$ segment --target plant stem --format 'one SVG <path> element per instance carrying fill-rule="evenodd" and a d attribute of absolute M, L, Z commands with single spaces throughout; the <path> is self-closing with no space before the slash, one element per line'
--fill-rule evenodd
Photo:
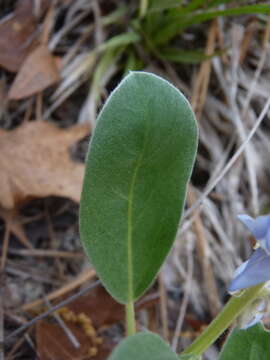
<path fill-rule="evenodd" d="M 140 0 L 140 18 L 143 18 L 146 14 L 148 6 L 148 0 Z"/>
<path fill-rule="evenodd" d="M 126 304 L 126 318 L 127 330 L 127 334 L 128 336 L 133 335 L 136 333 L 135 316 L 134 307 L 134 303 L 131 301 Z"/>
<path fill-rule="evenodd" d="M 211 346 L 222 333 L 226 330 L 236 317 L 238 317 L 243 310 L 254 300 L 258 297 L 265 284 L 265 282 L 256 286 L 249 288 L 243 292 L 240 296 L 232 296 L 221 312 L 219 314 L 202 333 L 193 343 L 184 350 L 183 354 L 190 354 L 199 356 Z"/>

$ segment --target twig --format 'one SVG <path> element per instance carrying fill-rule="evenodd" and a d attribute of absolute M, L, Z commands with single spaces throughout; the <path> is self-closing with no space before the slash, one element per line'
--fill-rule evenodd
<path fill-rule="evenodd" d="M 78 287 L 83 283 L 91 279 L 95 276 L 96 273 L 94 269 L 88 269 L 78 276 L 76 279 L 65 285 L 59 289 L 50 293 L 47 297 L 50 301 L 62 296 L 66 293 L 71 291 Z M 43 299 L 40 299 L 22 306 L 22 310 L 24 311 L 28 311 L 35 307 L 42 305 L 44 301 Z"/>
<path fill-rule="evenodd" d="M 187 259 L 188 263 L 187 268 L 187 276 L 185 285 L 185 289 L 183 298 L 179 313 L 172 343 L 172 348 L 175 352 L 177 349 L 179 337 L 184 320 L 187 307 L 189 299 L 190 292 L 192 284 L 193 270 L 193 256 L 192 252 L 193 248 L 192 240 L 190 237 L 189 242 L 187 245 Z"/>
<path fill-rule="evenodd" d="M 71 259 L 81 259 L 85 257 L 84 253 L 78 252 L 73 252 L 57 250 L 45 249 L 20 249 L 10 248 L 9 246 L 8 253 L 15 255 L 26 256 L 26 257 L 30 256 L 37 257 L 50 257 L 48 258 L 55 257 Z"/>
<path fill-rule="evenodd" d="M 14 345 L 7 355 L 6 360 L 12 360 L 13 358 L 14 353 L 21 347 L 25 340 L 25 339 L 26 338 L 22 337 L 20 338 L 19 338 L 17 342 Z"/>
<path fill-rule="evenodd" d="M 55 312 L 52 313 L 53 316 L 68 338 L 69 340 L 76 349 L 80 348 L 81 345 L 76 337 L 68 327 L 59 315 Z M 52 306 L 50 302 L 47 298 L 48 297 L 44 297 L 44 300 L 46 304 L 51 311 L 52 307 Z"/>
<path fill-rule="evenodd" d="M 4 295 L 4 275 L 1 269 L 0 274 L 0 360 L 4 360 L 4 305 L 3 301 Z"/>
<path fill-rule="evenodd" d="M 159 288 L 160 300 L 161 320 L 163 333 L 163 337 L 167 342 L 169 339 L 168 318 L 167 302 L 167 298 L 166 287 L 165 289 L 162 273 L 162 271 L 161 271 L 158 278 Z"/>
<path fill-rule="evenodd" d="M 243 108 L 242 113 L 242 117 L 245 118 L 247 114 L 248 108 L 249 105 L 253 95 L 255 88 L 264 66 L 266 60 L 269 47 L 270 29 L 270 17 L 269 15 L 267 25 L 265 31 L 264 37 L 263 50 L 259 61 L 252 81 L 249 87 L 245 102 Z"/>
<path fill-rule="evenodd" d="M 205 293 L 208 303 L 210 312 L 213 317 L 217 314 L 220 309 L 221 305 L 219 298 L 211 263 L 209 259 L 209 245 L 205 234 L 203 225 L 200 214 L 197 210 L 194 214 L 194 229 L 196 236 L 196 242 L 197 254 L 198 258 L 201 268 L 202 274 Z M 188 195 L 188 201 L 191 207 L 194 202 L 195 202 L 196 198 L 193 188 L 190 185 Z"/>
<path fill-rule="evenodd" d="M 41 314 L 22 326 L 17 329 L 6 337 L 5 338 L 5 342 L 13 337 L 18 335 L 36 323 L 36 322 L 44 319 L 59 309 L 69 304 L 81 296 L 85 295 L 87 293 L 94 288 L 100 284 L 99 280 L 89 286 L 81 290 L 77 293 L 71 296 L 65 300 L 54 306 L 49 310 Z"/>
<path fill-rule="evenodd" d="M 201 117 L 207 94 L 209 84 L 211 69 L 211 60 L 205 60 L 201 65 L 197 76 L 196 77 L 196 81 L 195 83 L 191 101 L 192 107 L 198 120 Z M 217 20 L 215 19 L 212 23 L 209 30 L 205 54 L 208 55 L 212 55 L 215 49 L 215 45 L 217 34 Z"/>
<path fill-rule="evenodd" d="M 3 242 L 2 253 L 0 270 L 2 274 L 2 272 L 5 266 L 7 257 L 9 242 L 11 226 L 11 214 L 10 212 L 5 221 L 5 230 Z"/>
<path fill-rule="evenodd" d="M 38 352 L 35 346 L 35 345 L 32 340 L 29 334 L 30 333 L 26 333 L 24 336 L 25 340 L 27 341 L 29 345 L 32 349 L 37 357 L 37 360 L 40 360 L 40 357 Z"/>

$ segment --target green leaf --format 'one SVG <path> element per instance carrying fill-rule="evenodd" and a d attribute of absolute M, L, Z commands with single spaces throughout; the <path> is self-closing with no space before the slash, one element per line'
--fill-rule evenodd
<path fill-rule="evenodd" d="M 140 40 L 140 36 L 135 32 L 131 31 L 126 33 L 118 35 L 117 35 L 111 38 L 99 46 L 97 50 L 100 51 L 102 51 L 114 48 L 121 46 L 126 46 L 130 44 L 138 42 Z"/>
<path fill-rule="evenodd" d="M 182 1 L 183 0 L 165 0 L 167 1 L 161 0 L 152 0 L 151 2 L 150 0 L 149 11 L 155 10 L 153 11 L 160 11 L 172 8 L 178 7 L 181 5 Z"/>
<path fill-rule="evenodd" d="M 181 9 L 166 17 L 164 15 L 164 24 L 156 34 L 153 40 L 156 45 L 161 45 L 169 42 L 173 37 L 182 32 L 187 28 L 194 25 L 198 24 L 223 16 L 234 16 L 246 14 L 260 14 L 264 13 L 266 14 L 270 13 L 270 5 L 248 5 L 242 6 L 229 8 L 224 10 L 191 12 L 187 14 L 183 11 Z"/>
<path fill-rule="evenodd" d="M 139 70 L 143 68 L 143 64 L 141 60 L 136 56 L 132 49 L 129 51 L 127 51 L 127 58 L 125 66 L 125 68 L 124 72 L 125 76 L 131 71 L 134 71 Z"/>
<path fill-rule="evenodd" d="M 127 338 L 121 343 L 117 346 L 108 360 L 179 360 L 178 357 L 171 349 L 158 335 L 148 332 L 140 333 L 134 335 Z"/>
<path fill-rule="evenodd" d="M 213 54 L 209 55 L 206 55 L 204 51 L 196 50 L 181 50 L 177 48 L 169 47 L 165 47 L 167 48 L 162 49 L 160 53 L 163 58 L 170 61 L 179 63 L 183 63 L 196 64 L 206 60 L 208 60 L 219 54 L 217 52 Z"/>
<path fill-rule="evenodd" d="M 138 298 L 152 282 L 172 245 L 176 234 L 185 199 L 187 183 L 190 177 L 197 147 L 197 125 L 191 108 L 184 96 L 173 86 L 166 81 L 152 74 L 141 72 L 134 72 L 129 74 L 111 94 L 99 116 L 88 154 L 80 210 L 80 228 L 83 245 L 104 285 L 114 298 L 123 303 L 129 303 Z"/>
<path fill-rule="evenodd" d="M 234 329 L 232 333 L 229 337 L 225 344 L 219 357 L 219 360 L 233 360 L 237 359 L 246 360 L 269 360 L 270 356 L 270 332 L 265 330 L 261 324 L 258 324 L 245 330 Z"/>

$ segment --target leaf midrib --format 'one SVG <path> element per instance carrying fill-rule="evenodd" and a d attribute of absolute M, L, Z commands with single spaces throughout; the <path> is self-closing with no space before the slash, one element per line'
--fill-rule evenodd
<path fill-rule="evenodd" d="M 128 302 L 133 302 L 134 297 L 133 280 L 133 269 L 132 252 L 133 230 L 133 211 L 134 197 L 134 193 L 138 172 L 140 167 L 141 167 L 146 147 L 146 141 L 149 129 L 149 126 L 146 126 L 144 136 L 143 146 L 142 151 L 137 160 L 136 163 L 131 181 L 130 186 L 128 197 L 128 224 L 127 241 L 127 245 L 128 277 Z"/>

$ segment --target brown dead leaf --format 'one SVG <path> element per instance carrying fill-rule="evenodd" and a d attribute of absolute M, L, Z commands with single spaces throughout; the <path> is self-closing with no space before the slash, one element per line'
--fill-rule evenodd
<path fill-rule="evenodd" d="M 29 53 L 37 44 L 37 40 L 39 36 L 37 29 L 37 21 L 34 15 L 33 8 L 33 0 L 19 0 L 17 4 L 15 11 L 0 22 L 0 66 L 12 72 L 17 72 L 20 68 L 25 59 Z M 43 12 L 48 6 L 48 2 L 44 0 L 41 3 L 41 11 Z"/>
<path fill-rule="evenodd" d="M 77 202 L 79 201 L 84 170 L 84 165 L 73 161 L 70 156 L 69 151 L 70 146 L 83 137 L 89 132 L 89 127 L 85 125 L 80 125 L 65 129 L 61 129 L 48 122 L 39 121 L 25 123 L 13 131 L 0 130 L 0 167 L 1 171 L 0 184 L 1 191 L 0 196 L 0 205 L 7 209 L 13 208 L 17 203 L 22 202 L 30 198 L 52 196 L 60 196 L 69 198 Z"/>
<path fill-rule="evenodd" d="M 85 360 L 89 359 L 94 360 L 105 360 L 111 351 L 111 349 L 108 345 L 102 344 L 95 344 L 93 341 L 80 326 L 69 321 L 65 321 L 68 328 L 76 338 L 80 344 L 80 348 L 75 348 L 63 330 L 59 325 L 42 321 L 37 324 L 37 335 L 36 339 L 37 343 L 37 351 L 41 360 Z"/>
<path fill-rule="evenodd" d="M 63 330 L 59 325 L 50 323 L 46 319 L 39 323 L 36 328 L 37 349 L 40 356 L 41 360 L 67 360 L 72 359 L 81 360 L 85 359 L 94 360 L 105 360 L 111 352 L 115 344 L 113 340 L 102 332 L 102 329 L 124 320 L 124 306 L 115 301 L 102 286 L 98 286 L 88 294 L 77 299 L 65 307 L 60 309 L 58 313 L 68 328 L 77 339 L 82 346 L 76 350 Z M 145 300 L 140 305 L 136 307 L 137 311 L 157 303 L 158 299 L 147 301 L 145 296 Z"/>
<path fill-rule="evenodd" d="M 79 298 L 75 301 L 68 305 L 68 309 L 73 312 L 77 315 L 83 313 L 90 317 L 92 322 L 94 326 L 98 328 L 102 326 L 106 326 L 111 325 L 120 321 L 124 320 L 125 315 L 124 306 L 115 301 L 101 285 L 92 290 L 90 294 L 83 296 Z"/>
<path fill-rule="evenodd" d="M 99 286 L 89 294 L 78 299 L 66 307 L 59 310 L 59 314 L 67 327 L 80 343 L 80 347 L 76 349 L 62 328 L 57 324 L 52 324 L 45 320 L 40 322 L 36 328 L 36 333 L 37 349 L 41 360 L 70 360 L 68 359 L 79 360 L 87 359 L 96 360 L 105 360 L 111 352 L 114 345 L 109 338 L 102 337 L 98 335 L 98 329 L 102 326 L 118 322 L 124 318 L 124 311 L 123 306 L 114 301 L 102 286 Z"/>
<path fill-rule="evenodd" d="M 49 51 L 46 45 L 40 45 L 34 50 L 29 55 L 24 62 L 11 87 L 8 96 L 9 99 L 14 100 L 18 100 L 32 95 L 40 92 L 52 85 L 60 80 L 59 70 L 56 62 L 54 58 Z"/>

